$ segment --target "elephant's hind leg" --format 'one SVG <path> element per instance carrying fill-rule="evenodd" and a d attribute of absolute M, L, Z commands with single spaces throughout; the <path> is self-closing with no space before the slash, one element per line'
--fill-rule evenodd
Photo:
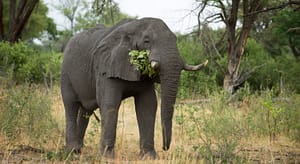
<path fill-rule="evenodd" d="M 81 148 L 83 145 L 83 141 L 84 137 L 89 121 L 90 116 L 93 114 L 93 111 L 90 111 L 85 109 L 81 106 L 78 113 L 77 122 L 77 129 L 78 143 Z"/>
<path fill-rule="evenodd" d="M 80 153 L 80 150 L 81 146 L 78 139 L 77 126 L 77 119 L 80 106 L 80 104 L 77 100 L 77 97 L 68 79 L 64 76 L 62 76 L 61 91 L 65 110 L 66 124 L 66 150 L 69 151 L 73 151 L 76 153 Z"/>

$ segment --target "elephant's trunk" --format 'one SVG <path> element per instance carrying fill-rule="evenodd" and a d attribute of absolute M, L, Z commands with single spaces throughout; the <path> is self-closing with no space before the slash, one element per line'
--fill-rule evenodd
<path fill-rule="evenodd" d="M 170 146 L 172 133 L 172 121 L 174 110 L 174 104 L 175 104 L 178 87 L 180 75 L 181 67 L 180 65 L 168 65 L 165 70 L 162 68 L 160 73 L 161 89 L 161 121 L 162 125 L 163 145 L 163 150 L 168 150 Z M 176 63 L 178 64 L 178 62 L 173 62 L 173 64 Z"/>

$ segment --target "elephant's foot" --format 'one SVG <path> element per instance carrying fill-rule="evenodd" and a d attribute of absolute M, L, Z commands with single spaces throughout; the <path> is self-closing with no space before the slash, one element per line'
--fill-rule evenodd
<path fill-rule="evenodd" d="M 113 159 L 115 156 L 114 152 L 114 148 L 109 146 L 103 146 L 101 149 L 101 156 L 105 158 Z"/>
<path fill-rule="evenodd" d="M 159 158 L 156 152 L 154 151 L 156 150 L 147 151 L 143 151 L 143 149 L 140 153 L 140 156 L 141 160 L 153 160 Z"/>
<path fill-rule="evenodd" d="M 68 145 L 70 146 L 67 145 L 65 149 L 66 151 L 67 152 L 76 154 L 80 154 L 81 152 L 81 147 L 83 146 L 75 146 L 71 145 L 73 146 Z"/>

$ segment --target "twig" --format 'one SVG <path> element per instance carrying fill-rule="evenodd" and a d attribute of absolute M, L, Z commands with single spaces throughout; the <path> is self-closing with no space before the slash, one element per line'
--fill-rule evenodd
<path fill-rule="evenodd" d="M 47 152 L 49 152 L 43 149 L 35 148 L 31 146 L 27 145 L 19 145 L 15 146 L 19 148 L 15 149 L 8 150 L 12 152 L 12 154 L 15 154 L 23 152 L 31 152 L 38 153 L 42 154 Z"/>
<path fill-rule="evenodd" d="M 245 17 L 252 16 L 260 13 L 267 12 L 273 10 L 282 9 L 290 5 L 300 5 L 300 1 L 294 1 L 290 0 L 289 2 L 281 4 L 281 5 L 273 7 L 271 7 L 264 9 L 256 11 L 251 12 L 243 16 Z"/>
<path fill-rule="evenodd" d="M 94 111 L 93 114 L 98 123 L 100 123 L 100 119 L 99 118 Z"/>

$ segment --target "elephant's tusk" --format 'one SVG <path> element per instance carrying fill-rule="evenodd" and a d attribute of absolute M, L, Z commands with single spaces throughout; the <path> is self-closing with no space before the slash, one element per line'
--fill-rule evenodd
<path fill-rule="evenodd" d="M 159 63 L 156 61 L 151 61 L 151 68 L 155 69 L 155 70 L 159 68 Z"/>
<path fill-rule="evenodd" d="M 203 68 L 207 65 L 208 61 L 207 59 L 204 63 L 194 66 L 186 64 L 185 64 L 183 69 L 187 71 L 195 71 L 199 70 Z"/>

